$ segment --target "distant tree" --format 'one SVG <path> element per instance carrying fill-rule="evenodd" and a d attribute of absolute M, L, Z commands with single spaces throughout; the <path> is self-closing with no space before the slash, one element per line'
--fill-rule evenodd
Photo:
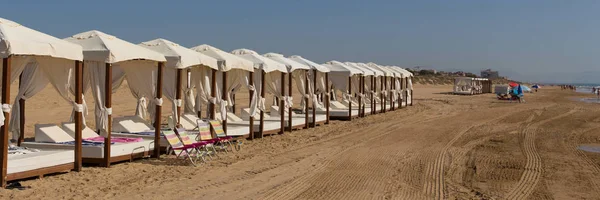
<path fill-rule="evenodd" d="M 434 75 L 436 74 L 432 71 L 428 70 L 420 70 L 419 73 L 421 75 Z"/>

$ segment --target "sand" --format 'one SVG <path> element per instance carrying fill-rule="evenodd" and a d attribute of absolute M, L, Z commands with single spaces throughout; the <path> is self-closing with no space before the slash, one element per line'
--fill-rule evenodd
<path fill-rule="evenodd" d="M 577 150 L 580 144 L 600 144 L 600 105 L 574 101 L 573 97 L 582 98 L 590 95 L 544 87 L 540 92 L 526 96 L 527 103 L 519 104 L 496 100 L 494 95 L 462 96 L 447 95 L 451 86 L 427 86 L 417 85 L 415 89 L 415 105 L 409 108 L 350 121 L 334 121 L 329 125 L 245 142 L 240 152 L 225 154 L 201 166 L 196 167 L 172 164 L 172 158 L 148 159 L 114 165 L 110 168 L 86 167 L 81 173 L 73 172 L 24 181 L 20 183 L 31 188 L 23 190 L 0 190 L 0 199 L 181 199 L 433 199 L 598 199 L 600 195 L 600 154 Z M 28 137 L 32 136 L 33 123 L 55 123 L 67 120 L 71 108 L 50 88 L 28 101 L 27 117 Z M 135 102 L 127 90 L 121 89 L 116 96 L 114 112 L 116 116 L 133 114 Z M 91 113 L 87 123 L 93 123 Z M 47 113 L 55 113 L 51 118 Z"/>

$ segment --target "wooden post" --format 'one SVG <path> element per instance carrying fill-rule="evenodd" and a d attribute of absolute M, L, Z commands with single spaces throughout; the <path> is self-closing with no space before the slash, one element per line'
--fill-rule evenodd
<path fill-rule="evenodd" d="M 371 97 L 372 101 L 371 106 L 371 114 L 376 114 L 376 108 L 377 104 L 374 98 L 375 98 L 374 92 L 375 93 L 377 88 L 376 83 L 376 78 L 377 77 L 373 76 L 371 78 L 371 92 L 372 90 Z"/>
<path fill-rule="evenodd" d="M 384 113 L 385 113 L 385 99 L 384 95 L 385 91 L 384 92 L 385 78 L 387 77 L 384 76 L 380 77 L 380 83 L 381 81 L 380 88 L 381 93 L 380 91 L 381 106 L 379 107 L 381 107 L 381 111 L 379 112 Z"/>
<path fill-rule="evenodd" d="M 281 89 L 281 93 L 282 97 L 280 100 L 279 98 L 279 103 L 280 119 L 281 123 L 280 132 L 279 134 L 283 134 L 285 129 L 284 112 L 284 99 L 283 97 L 285 97 L 285 73 L 282 72 L 281 75 L 281 85 L 280 83 Z"/>
<path fill-rule="evenodd" d="M 292 72 L 288 73 L 288 98 L 291 98 L 292 96 Z M 288 116 L 289 132 L 291 132 L 293 127 L 292 124 L 292 106 L 290 106 L 290 108 L 288 110 Z"/>
<path fill-rule="evenodd" d="M 413 91 L 414 90 L 410 89 L 410 97 L 411 99 L 410 106 L 413 106 Z"/>
<path fill-rule="evenodd" d="M 75 111 L 75 152 L 74 170 L 78 172 L 82 170 L 82 136 L 83 122 L 84 124 L 82 117 L 83 113 L 79 111 Z M 75 104 L 82 104 L 83 98 L 82 100 L 83 90 L 83 61 L 75 61 Z"/>
<path fill-rule="evenodd" d="M 317 85 L 317 73 L 318 73 L 316 69 L 313 69 L 313 94 L 310 95 L 316 95 Z M 316 127 L 316 114 L 317 102 L 312 102 L 312 107 L 313 123 L 313 127 Z M 307 74 L 307 79 L 309 80 L 308 76 Z M 308 100 L 307 102 L 307 108 L 308 106 Z"/>
<path fill-rule="evenodd" d="M 252 116 L 249 116 L 249 139 L 254 139 L 254 115 L 250 115 Z M 249 74 L 249 84 L 253 86 L 255 86 L 254 81 L 254 75 L 253 71 L 250 71 Z M 249 100 L 251 101 L 254 95 L 255 91 L 256 90 L 249 90 Z M 256 101 L 259 99 L 253 99 Z M 235 108 L 234 111 L 235 113 Z"/>
<path fill-rule="evenodd" d="M 7 181 L 7 173 L 8 151 L 8 142 L 9 126 L 10 112 L 3 112 L 5 118 L 4 122 L 4 126 L 0 127 L 1 146 L 0 144 L 1 152 L 0 157 L 1 167 L 0 186 L 5 189 Z M 11 63 L 11 56 L 2 59 L 3 64 L 2 82 L 3 87 L 2 88 L 2 104 L 10 104 L 10 85 Z"/>
<path fill-rule="evenodd" d="M 110 63 L 106 63 L 105 66 L 105 106 L 108 110 L 112 108 L 112 66 Z M 104 143 L 104 155 L 103 159 L 104 163 L 103 162 L 104 167 L 110 167 L 111 153 L 111 141 L 112 119 L 112 113 L 108 115 L 107 120 L 108 126 L 106 132 L 106 137 Z"/>
<path fill-rule="evenodd" d="M 331 90 L 329 86 L 329 80 L 328 73 L 325 73 L 325 81 L 326 85 L 325 89 L 328 95 L 326 95 L 326 124 L 329 124 L 330 120 L 330 112 L 329 114 L 330 107 L 330 103 L 331 95 L 335 95 L 336 94 L 331 94 Z"/>
<path fill-rule="evenodd" d="M 180 101 L 178 102 L 182 103 L 181 98 L 182 100 L 182 77 L 183 69 L 177 69 L 176 82 L 176 94 L 175 101 Z M 178 104 L 176 108 L 177 110 L 177 116 L 172 116 L 177 118 L 177 122 L 176 127 L 181 127 L 181 119 L 182 105 L 180 105 Z"/>
<path fill-rule="evenodd" d="M 351 99 L 352 95 L 352 87 L 351 89 L 352 83 L 352 76 L 353 75 L 349 76 L 348 81 L 348 97 L 349 95 L 348 101 L 349 107 L 348 105 L 349 109 L 349 115 L 348 113 L 349 119 L 347 120 L 351 121 L 352 119 L 352 103 Z"/>
<path fill-rule="evenodd" d="M 155 118 L 154 127 L 155 131 L 154 144 L 154 150 L 153 157 L 156 158 L 160 158 L 160 137 L 161 129 L 162 105 L 157 104 L 155 107 Z M 156 97 L 154 98 L 161 99 L 163 95 L 162 96 L 163 74 L 164 62 L 158 62 L 157 82 L 156 89 Z"/>
<path fill-rule="evenodd" d="M 304 86 L 305 94 L 307 94 L 302 97 L 304 99 L 305 105 L 304 111 L 305 113 L 305 124 L 304 128 L 307 129 L 309 128 L 309 99 L 307 95 L 309 94 L 309 88 L 308 86 L 310 83 L 309 77 L 308 70 L 306 70 L 304 71 L 305 77 L 305 84 Z M 314 120 L 314 116 L 313 114 L 313 118 Z M 315 94 L 310 94 L 313 95 Z M 314 108 L 314 105 L 313 106 Z"/>
<path fill-rule="evenodd" d="M 362 117 L 362 113 L 361 111 L 363 106 L 362 103 L 362 96 L 359 95 L 358 98 L 358 116 L 361 117 Z M 362 75 L 358 77 L 358 85 L 360 86 L 362 84 L 362 80 L 363 76 Z M 358 94 L 362 94 L 362 87 L 358 87 Z"/>
<path fill-rule="evenodd" d="M 262 109 L 260 112 L 259 133 L 259 138 L 261 138 L 263 137 L 264 127 L 264 112 Z M 264 98 L 265 98 L 265 79 L 266 73 L 265 71 L 261 71 L 261 99 Z"/>
<path fill-rule="evenodd" d="M 390 89 L 391 107 L 392 111 L 395 110 L 395 103 L 396 99 L 393 98 L 395 93 L 396 93 L 395 82 L 397 78 L 395 77 L 393 77 L 390 82 Z"/>
<path fill-rule="evenodd" d="M 17 143 L 18 146 L 22 146 L 21 145 L 24 140 L 25 134 L 25 103 L 26 103 L 25 99 L 20 98 L 19 101 L 20 107 L 18 112 L 20 113 L 20 122 L 19 126 L 20 130 L 19 137 Z M 23 74 L 22 71 L 19 77 L 19 91 L 22 85 L 22 76 Z"/>
<path fill-rule="evenodd" d="M 216 99 L 216 71 L 215 69 L 211 69 L 212 76 L 211 85 L 211 97 L 215 99 Z M 215 106 L 216 106 L 215 103 L 211 102 L 209 103 L 210 107 L 209 110 L 210 114 L 207 115 L 210 115 L 210 119 L 214 120 L 216 116 Z M 213 135 L 213 139 L 217 137 Z"/>
<path fill-rule="evenodd" d="M 221 100 L 223 104 L 227 99 L 227 72 L 223 70 L 222 75 L 223 80 L 222 83 L 223 83 L 222 88 L 222 100 Z M 224 116 L 226 117 L 222 119 L 222 123 L 223 129 L 226 135 L 227 135 L 227 116 Z M 225 111 L 220 111 L 222 115 L 227 113 L 226 108 Z"/>

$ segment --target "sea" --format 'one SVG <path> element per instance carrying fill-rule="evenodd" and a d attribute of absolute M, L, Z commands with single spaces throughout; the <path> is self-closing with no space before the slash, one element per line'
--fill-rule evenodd
<path fill-rule="evenodd" d="M 576 88 L 576 92 L 581 93 L 594 94 L 593 92 L 593 88 L 600 89 L 600 84 L 575 84 Z M 584 98 L 578 98 L 577 100 L 589 103 L 600 103 L 600 96 L 596 97 Z M 596 95 L 598 91 L 596 89 Z"/>

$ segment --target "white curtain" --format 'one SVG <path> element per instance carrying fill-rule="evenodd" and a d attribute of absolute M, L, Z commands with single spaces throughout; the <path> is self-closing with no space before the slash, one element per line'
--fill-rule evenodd
<path fill-rule="evenodd" d="M 32 62 L 33 57 L 27 56 L 12 56 L 11 59 L 11 69 L 10 80 L 9 80 L 11 84 L 16 80 L 24 69 L 26 65 L 27 65 L 31 62 Z M 6 105 L 2 105 L 2 111 L 5 112 L 10 113 L 11 111 L 11 105 L 7 104 Z M 4 126 L 5 117 L 3 112 L 0 116 L 0 126 Z M 0 78 L 4 72 L 3 71 L 3 64 L 4 63 L 0 62 Z M 2 87 L 1 82 L 0 84 L 0 90 Z"/>
<path fill-rule="evenodd" d="M 191 69 L 191 84 L 193 88 L 194 86 L 196 90 L 195 111 L 201 111 L 202 105 L 208 105 L 209 102 L 216 103 L 216 99 L 211 96 L 211 83 L 212 69 L 205 67 L 196 67 Z M 209 113 L 210 116 L 213 113 Z"/>
<path fill-rule="evenodd" d="M 326 73 L 320 72 L 313 73 L 316 71 L 313 71 L 310 76 L 310 80 L 314 80 L 316 74 L 316 77 L 317 81 L 316 88 L 310 87 L 309 88 L 309 93 L 310 91 L 313 95 L 314 94 L 313 98 L 313 102 L 316 107 L 321 108 L 323 107 L 323 102 L 320 102 L 317 96 L 315 95 L 323 94 L 325 94 L 328 98 L 329 94 L 326 91 L 327 83 L 326 85 L 325 76 Z"/>
<path fill-rule="evenodd" d="M 145 119 L 149 117 L 151 122 L 154 123 L 155 117 L 155 106 L 162 106 L 162 97 L 156 97 L 156 90 L 158 69 L 158 65 L 156 61 L 137 60 L 133 61 L 128 61 L 117 64 L 123 71 L 132 94 L 138 101 L 138 107 L 135 114 Z M 147 107 L 144 107 L 145 103 L 145 100 L 149 101 Z M 144 110 L 147 110 L 148 115 L 144 116 Z"/>
<path fill-rule="evenodd" d="M 359 89 L 362 85 L 360 84 L 360 80 L 361 76 L 359 75 L 354 75 L 352 78 L 352 95 L 356 94 L 359 97 L 364 97 L 364 96 L 359 90 Z M 365 104 L 364 98 L 362 98 L 361 103 L 364 104 Z"/>
<path fill-rule="evenodd" d="M 85 98 L 85 93 L 87 93 L 90 89 L 91 82 L 89 77 L 89 73 L 85 73 L 85 65 L 83 68 L 84 74 L 83 72 L 82 83 L 83 81 L 82 90 L 82 103 L 81 105 L 83 110 L 82 117 L 83 127 L 87 127 L 86 121 L 86 117 L 89 113 L 89 112 Z M 75 95 L 76 86 L 75 75 L 73 73 L 72 78 L 74 80 L 70 81 L 69 93 L 70 91 L 71 95 Z M 76 111 L 75 108 L 71 114 L 70 121 L 74 123 L 75 117 L 75 113 Z M 75 73 L 75 70 L 72 72 Z"/>
<path fill-rule="evenodd" d="M 253 98 L 250 103 L 250 116 L 255 116 L 256 114 L 259 110 L 264 112 L 266 108 L 265 105 L 265 100 L 266 99 L 261 96 L 262 88 L 262 81 L 263 71 L 259 69 L 254 71 L 254 83 L 255 93 L 254 91 L 255 96 Z M 265 76 L 265 83 L 266 81 L 266 74 Z"/>
<path fill-rule="evenodd" d="M 373 91 L 371 87 L 372 87 L 371 79 L 375 78 L 373 77 L 375 76 L 368 76 L 370 77 L 365 77 L 365 94 L 367 98 L 365 98 L 368 102 L 373 103 L 373 100 L 371 98 L 371 93 L 373 93 L 374 98 L 376 95 Z"/>
<path fill-rule="evenodd" d="M 276 97 L 284 100 L 284 105 L 282 106 L 286 109 L 292 106 L 290 103 L 291 99 L 283 95 L 286 93 L 282 93 L 281 82 L 282 81 L 281 76 L 282 72 L 269 72 L 265 77 L 265 87 L 268 92 L 272 94 Z"/>
<path fill-rule="evenodd" d="M 309 98 L 310 99 L 312 95 L 313 97 L 311 90 L 307 91 L 305 90 L 308 83 L 309 88 L 313 86 L 306 80 L 307 76 L 306 76 L 308 72 L 305 71 L 307 70 L 296 70 L 292 72 L 292 76 L 295 80 L 296 84 L 298 90 L 302 96 L 301 100 L 301 104 L 302 112 L 305 112 L 308 102 L 306 102 L 305 98 Z"/>
<path fill-rule="evenodd" d="M 90 82 L 91 91 L 95 101 L 95 119 L 96 129 L 99 130 L 99 134 L 106 138 L 108 127 L 109 127 L 108 120 L 108 115 L 112 115 L 112 108 L 107 108 L 105 105 L 106 87 L 105 89 L 106 68 L 104 62 L 84 61 L 85 68 L 84 72 L 88 74 Z M 112 67 L 112 76 L 111 74 L 112 82 L 112 93 L 116 92 L 122 83 L 124 78 L 124 74 L 122 70 L 117 67 Z"/>
<path fill-rule="evenodd" d="M 177 111 L 179 107 L 182 107 L 183 101 L 182 99 L 176 99 L 177 88 L 177 71 L 179 70 L 172 68 L 166 68 L 164 69 L 163 78 L 163 84 L 162 88 L 164 92 L 163 94 L 172 102 L 172 111 L 171 116 L 172 114 L 173 118 L 177 118 L 178 114 Z M 178 87 L 183 90 L 183 85 L 187 73 L 183 70 L 181 72 L 181 79 L 182 77 L 181 85 Z"/>
<path fill-rule="evenodd" d="M 184 101 L 184 113 L 192 113 L 196 114 L 195 107 L 196 102 L 195 99 L 195 95 L 194 91 L 195 89 L 192 83 L 191 76 L 191 72 L 186 72 L 184 78 L 185 76 L 184 89 L 184 97 L 183 95 Z"/>
<path fill-rule="evenodd" d="M 257 73 L 253 73 L 254 82 L 251 83 L 249 79 L 249 72 L 241 70 L 230 70 L 228 73 L 228 83 L 231 86 L 228 86 L 230 93 L 228 96 L 230 105 L 234 105 L 236 103 L 232 98 L 235 93 L 241 88 L 242 88 L 244 84 L 249 91 L 254 90 L 253 96 L 249 97 L 250 102 L 249 106 L 250 112 L 250 116 L 254 116 L 257 112 L 260 94 L 260 89 L 257 89 L 256 85 Z M 260 76 L 258 74 L 258 79 Z M 263 107 L 264 109 L 264 104 Z"/>
<path fill-rule="evenodd" d="M 21 131 L 20 128 L 20 118 L 21 113 L 19 111 L 21 106 L 19 100 L 22 99 L 26 100 L 30 98 L 39 92 L 44 89 L 48 82 L 43 72 L 40 68 L 38 62 L 29 62 L 26 66 L 22 71 L 22 76 L 21 81 L 17 95 L 14 101 L 13 108 L 18 112 L 14 112 L 10 115 L 9 128 L 12 133 L 12 139 L 18 139 Z"/>

